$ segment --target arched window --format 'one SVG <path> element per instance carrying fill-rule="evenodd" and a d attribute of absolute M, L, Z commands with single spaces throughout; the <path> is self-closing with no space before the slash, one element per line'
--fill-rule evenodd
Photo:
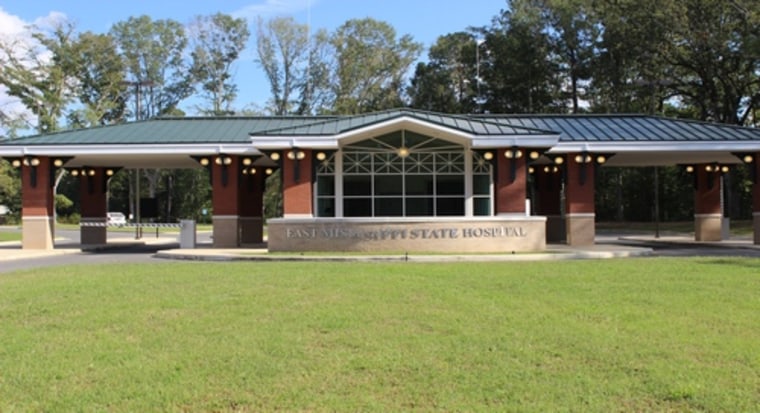
<path fill-rule="evenodd" d="M 413 217 L 458 216 L 475 215 L 491 215 L 491 164 L 485 161 L 476 153 L 468 151 L 463 145 L 406 131 L 399 131 L 343 146 L 339 152 L 333 154 L 317 164 L 316 169 L 317 216 L 338 216 L 340 210 L 343 217 Z"/>

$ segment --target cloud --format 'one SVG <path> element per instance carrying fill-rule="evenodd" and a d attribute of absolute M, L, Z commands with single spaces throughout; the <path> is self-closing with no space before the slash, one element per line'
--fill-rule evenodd
<path fill-rule="evenodd" d="M 263 0 L 263 2 L 252 4 L 244 7 L 232 13 L 235 18 L 244 18 L 248 20 L 253 20 L 259 17 L 264 17 L 296 13 L 306 10 L 316 4 L 318 0 Z"/>

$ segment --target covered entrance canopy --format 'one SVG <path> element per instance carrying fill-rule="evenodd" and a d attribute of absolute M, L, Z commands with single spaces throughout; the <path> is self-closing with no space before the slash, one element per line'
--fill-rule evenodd
<path fill-rule="evenodd" d="M 53 179 L 56 168 L 67 168 L 80 176 L 83 221 L 106 222 L 104 182 L 119 168 L 207 168 L 212 180 L 214 243 L 216 247 L 234 247 L 262 241 L 262 180 L 277 167 L 282 169 L 284 217 L 269 221 L 269 249 L 276 250 L 509 251 L 542 250 L 548 241 L 562 239 L 575 246 L 594 242 L 594 169 L 604 166 L 683 165 L 695 174 L 695 233 L 698 241 L 720 238 L 720 189 L 710 183 L 727 165 L 747 163 L 757 176 L 760 132 L 756 129 L 639 115 L 454 115 L 402 109 L 352 116 L 275 117 L 168 118 L 34 136 L 0 142 L 0 155 L 22 171 L 24 248 L 53 248 Z M 83 242 L 105 243 L 105 227 L 82 227 Z M 526 208 L 528 174 L 533 173 L 536 193 L 534 216 Z M 754 183 L 755 241 L 760 243 L 760 189 Z"/>

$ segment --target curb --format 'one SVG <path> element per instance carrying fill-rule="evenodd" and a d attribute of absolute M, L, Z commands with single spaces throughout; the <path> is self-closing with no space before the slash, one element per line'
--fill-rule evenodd
<path fill-rule="evenodd" d="M 733 249 L 760 250 L 760 245 L 753 244 L 751 240 L 748 240 L 743 242 L 738 240 L 734 241 L 728 240 L 714 242 L 710 241 L 701 241 L 672 239 L 662 238 L 657 239 L 647 238 L 642 238 L 634 236 L 622 236 L 617 239 L 627 243 L 647 246 L 656 245 L 686 246 L 691 247 L 703 247 L 712 248 Z"/>
<path fill-rule="evenodd" d="M 651 256 L 654 251 L 650 248 L 638 248 L 634 250 L 618 251 L 595 251 L 555 252 L 535 254 L 495 255 L 391 255 L 365 256 L 317 256 L 295 255 L 269 255 L 265 253 L 258 255 L 246 255 L 224 252 L 192 252 L 192 250 L 166 250 L 157 252 L 154 257 L 163 259 L 197 261 L 224 262 L 242 261 L 261 262 L 514 262 L 549 261 L 626 258 Z"/>

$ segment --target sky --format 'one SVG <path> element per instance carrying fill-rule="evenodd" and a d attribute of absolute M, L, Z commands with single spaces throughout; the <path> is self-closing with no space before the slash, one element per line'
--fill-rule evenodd
<path fill-rule="evenodd" d="M 235 107 L 239 109 L 253 105 L 263 108 L 269 95 L 268 88 L 261 69 L 255 64 L 255 21 L 260 15 L 264 20 L 280 16 L 291 16 L 300 23 L 309 24 L 312 28 L 332 31 L 349 19 L 369 17 L 386 22 L 395 28 L 398 36 L 408 34 L 426 47 L 420 58 L 426 58 L 428 47 L 434 43 L 438 36 L 466 29 L 471 26 L 486 26 L 506 5 L 506 0 L 468 0 L 464 1 L 444 0 L 219 0 L 213 1 L 187 0 L 183 1 L 167 0 L 0 0 L 0 37 L 22 33 L 25 25 L 33 24 L 45 26 L 58 19 L 64 18 L 75 23 L 77 31 L 108 32 L 113 24 L 127 19 L 132 16 L 148 15 L 153 19 L 172 19 L 184 24 L 189 23 L 195 16 L 215 14 L 219 12 L 247 19 L 252 35 L 248 46 L 237 63 L 235 69 L 235 79 L 239 87 L 239 92 Z M 8 110 L 14 104 L 0 89 L 0 109 Z M 191 116 L 193 109 L 183 107 Z"/>

